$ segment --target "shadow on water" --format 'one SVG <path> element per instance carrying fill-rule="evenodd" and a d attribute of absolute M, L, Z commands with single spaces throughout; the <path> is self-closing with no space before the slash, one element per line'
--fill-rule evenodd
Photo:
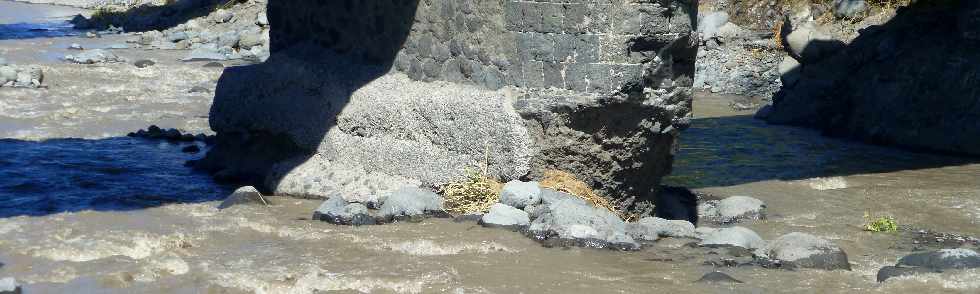
<path fill-rule="evenodd" d="M 110 210 L 119 211 L 140 209 L 174 203 L 191 203 L 218 200 L 228 195 L 230 187 L 216 185 L 207 174 L 193 171 L 183 166 L 184 162 L 201 156 L 182 153 L 181 148 L 188 143 L 179 144 L 124 137 L 95 140 L 71 139 L 55 139 L 37 142 L 6 139 L 0 139 L 0 217 L 25 216 L 39 216 L 57 213 L 89 210 L 104 211 Z"/>
<path fill-rule="evenodd" d="M 980 158 L 948 156 L 915 152 L 880 146 L 868 145 L 846 140 L 822 136 L 818 131 L 794 127 L 770 125 L 749 115 L 694 119 L 690 128 L 681 135 L 679 151 L 675 159 L 673 173 L 664 180 L 666 184 L 695 188 L 729 186 L 769 180 L 800 180 L 821 177 L 830 177 L 912 170 L 980 163 Z"/>

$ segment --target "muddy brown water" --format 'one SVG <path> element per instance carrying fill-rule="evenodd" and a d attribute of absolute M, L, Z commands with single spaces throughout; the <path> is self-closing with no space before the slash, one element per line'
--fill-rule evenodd
<path fill-rule="evenodd" d="M 932 240 L 911 241 L 910 232 L 883 234 L 862 231 L 864 212 L 894 216 L 902 226 L 980 237 L 980 165 L 977 160 L 908 152 L 822 137 L 813 131 L 788 127 L 770 126 L 751 118 L 751 112 L 736 112 L 727 107 L 734 97 L 702 95 L 695 100 L 695 124 L 683 135 L 674 173 L 666 182 L 721 196 L 748 195 L 768 202 L 770 219 L 744 224 L 769 240 L 791 232 L 804 232 L 830 239 L 847 251 L 854 271 L 777 270 L 754 267 L 720 268 L 702 265 L 707 257 L 684 247 L 687 241 L 666 239 L 640 251 L 627 252 L 574 248 L 545 248 L 517 233 L 439 219 L 382 226 L 345 227 L 309 220 L 319 201 L 271 197 L 272 207 L 241 206 L 219 211 L 212 195 L 202 195 L 199 201 L 149 206 L 142 209 L 97 209 L 0 217 L 0 277 L 13 276 L 25 285 L 25 293 L 321 293 L 325 292 L 456 293 L 980 293 L 980 270 L 967 270 L 900 278 L 881 284 L 874 281 L 878 269 L 917 249 L 973 245 L 931 244 Z M 715 269 L 730 274 L 744 284 L 701 284 L 692 282 Z M 36 126 L 0 119 L 0 129 L 33 130 Z M 13 48 L 42 40 L 0 41 L 0 48 Z M 0 97 L 32 97 L 36 92 L 16 90 Z M 25 108 L 10 106 L 0 116 L 16 117 Z M 145 188 L 122 181 L 114 183 L 137 192 Z M 95 96 L 117 90 L 93 88 Z M 96 156 L 79 147 L 78 157 Z M 186 107 L 206 108 L 208 103 L 196 103 Z M 56 68 L 68 72 L 76 67 L 65 65 Z M 109 129 L 109 136 L 120 136 L 119 130 Z M 56 38 L 42 42 L 64 42 L 68 39 Z M 15 54 L 29 55 L 21 49 L 11 49 Z M 161 148 L 161 152 L 177 152 L 172 147 Z M 178 170 L 179 164 L 160 168 Z M 70 129 L 58 136 L 73 136 Z M 28 181 L 41 176 L 23 175 Z M 147 186 L 155 183 L 132 181 Z"/>

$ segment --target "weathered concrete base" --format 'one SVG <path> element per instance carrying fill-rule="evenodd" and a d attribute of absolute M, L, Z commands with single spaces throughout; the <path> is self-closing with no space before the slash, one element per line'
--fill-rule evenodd
<path fill-rule="evenodd" d="M 268 63 L 228 69 L 219 84 L 211 113 L 211 127 L 219 134 L 217 146 L 197 166 L 217 173 L 224 178 L 262 184 L 263 190 L 280 195 L 321 198 L 339 194 L 351 201 L 370 203 L 372 198 L 406 185 L 437 187 L 464 176 L 467 167 L 475 168 L 488 158 L 490 173 L 503 180 L 533 177 L 549 169 L 569 170 L 614 198 L 636 202 L 647 198 L 670 168 L 675 139 L 690 110 L 688 87 L 670 87 L 647 93 L 616 93 L 606 97 L 579 95 L 555 91 L 554 96 L 508 88 L 493 91 L 473 86 L 441 82 L 416 82 L 398 72 L 384 73 L 381 68 L 353 63 L 331 53 L 314 58 L 304 58 L 315 46 L 297 48 L 273 56 Z M 651 66 L 648 77 L 662 72 Z"/>

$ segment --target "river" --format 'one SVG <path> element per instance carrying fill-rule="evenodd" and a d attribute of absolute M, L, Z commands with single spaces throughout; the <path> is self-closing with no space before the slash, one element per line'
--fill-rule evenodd
<path fill-rule="evenodd" d="M 751 118 L 751 112 L 734 112 L 727 106 L 733 97 L 700 94 L 695 101 L 695 121 L 683 135 L 674 171 L 666 182 L 721 196 L 748 195 L 764 200 L 769 205 L 770 219 L 745 225 L 769 240 L 790 232 L 804 232 L 830 239 L 847 252 L 854 271 L 778 270 L 754 267 L 720 268 L 704 265 L 705 258 L 686 248 L 684 241 L 667 239 L 641 251 L 627 252 L 574 248 L 545 248 L 517 233 L 438 219 L 382 226 L 345 227 L 309 220 L 319 201 L 271 197 L 272 206 L 238 206 L 219 211 L 216 207 L 229 190 L 182 166 L 183 161 L 200 156 L 180 153 L 181 145 L 124 137 L 118 133 L 103 139 L 0 140 L 0 277 L 13 276 L 25 284 L 25 293 L 314 293 L 331 291 L 397 293 L 781 293 L 975 293 L 980 291 L 980 271 L 969 270 L 917 276 L 876 283 L 877 270 L 916 249 L 961 246 L 976 249 L 976 243 L 916 238 L 918 229 L 980 236 L 980 160 L 909 152 L 823 137 L 811 130 L 767 125 Z M 897 233 L 871 233 L 862 230 L 864 212 L 894 216 L 905 229 Z M 701 284 L 692 282 L 717 269 L 746 282 L 742 284 Z M 10 3 L 0 2 L 1 16 Z"/>

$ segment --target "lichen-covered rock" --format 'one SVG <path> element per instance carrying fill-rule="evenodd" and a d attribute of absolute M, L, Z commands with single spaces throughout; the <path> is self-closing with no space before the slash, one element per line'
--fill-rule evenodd
<path fill-rule="evenodd" d="M 389 221 L 405 219 L 413 219 L 429 215 L 440 216 L 445 216 L 442 197 L 430 191 L 415 187 L 404 187 L 393 192 L 384 199 L 378 213 L 381 219 L 387 222 Z"/>
<path fill-rule="evenodd" d="M 706 247 L 722 247 L 735 246 L 747 249 L 757 249 L 765 246 L 765 241 L 756 233 L 748 228 L 740 227 L 730 227 L 728 228 L 722 228 L 710 231 L 704 235 L 700 245 Z"/>
<path fill-rule="evenodd" d="M 313 219 L 340 225 L 351 225 L 355 226 L 366 225 L 372 225 L 376 223 L 374 218 L 369 212 L 368 208 L 364 205 L 360 203 L 349 203 L 341 197 L 332 197 L 325 201 L 321 205 L 313 214 Z"/>
<path fill-rule="evenodd" d="M 655 217 L 646 217 L 634 223 L 627 224 L 627 233 L 636 240 L 655 241 L 660 237 L 693 238 L 697 236 L 694 225 L 687 221 L 681 220 L 668 220 Z"/>
<path fill-rule="evenodd" d="M 497 203 L 492 206 L 488 213 L 483 215 L 479 222 L 482 225 L 486 227 L 499 227 L 511 229 L 518 229 L 526 227 L 530 224 L 530 219 L 527 213 L 522 210 L 503 204 Z"/>
<path fill-rule="evenodd" d="M 515 180 L 506 183 L 500 193 L 500 203 L 508 205 L 520 209 L 530 205 L 534 205 L 540 203 L 541 199 L 541 188 L 537 182 L 524 182 Z"/>
<path fill-rule="evenodd" d="M 780 261 L 783 265 L 790 264 L 794 267 L 822 269 L 827 270 L 836 270 L 840 269 L 847 270 L 851 269 L 846 253 L 833 243 L 825 239 L 808 234 L 796 232 L 782 236 L 770 242 L 763 251 L 769 259 Z"/>

